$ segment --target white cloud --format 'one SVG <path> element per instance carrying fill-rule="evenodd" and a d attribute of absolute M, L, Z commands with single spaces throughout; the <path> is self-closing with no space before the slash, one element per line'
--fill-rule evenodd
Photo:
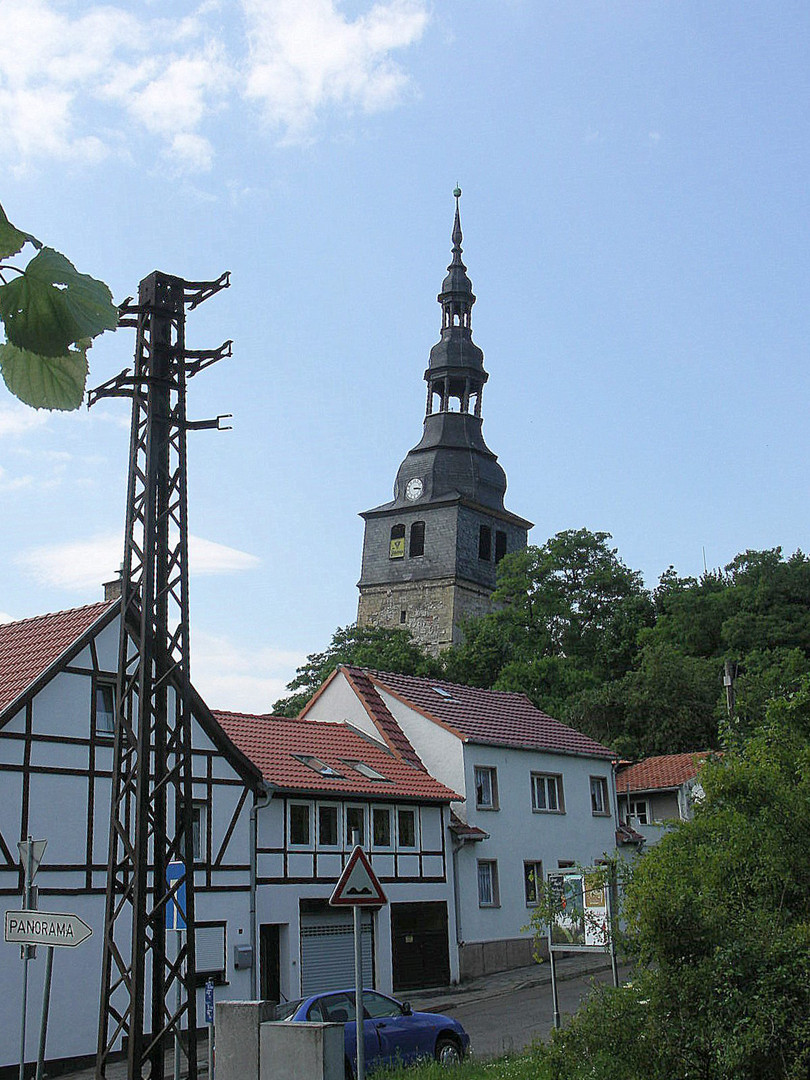
<path fill-rule="evenodd" d="M 89 539 L 36 547 L 19 555 L 14 562 L 40 585 L 62 588 L 72 591 L 85 591 L 113 578 L 119 570 L 123 553 L 123 538 L 119 533 L 97 535 Z M 190 574 L 202 576 L 250 570 L 259 565 L 259 558 L 247 553 L 191 535 L 189 539 Z"/>
<path fill-rule="evenodd" d="M 271 128 L 284 130 L 289 138 L 302 138 L 325 108 L 377 110 L 396 105 L 410 81 L 392 55 L 420 40 L 428 21 L 426 0 L 382 0 L 352 20 L 339 11 L 335 0 L 241 0 L 243 22 L 231 18 L 232 6 L 222 12 L 218 3 L 204 2 L 178 23 L 143 10 L 135 14 L 121 6 L 69 0 L 2 0 L 3 33 L 0 37 L 0 159 L 18 171 L 40 158 L 94 162 L 111 153 L 123 153 L 134 131 L 156 138 L 173 169 L 195 172 L 210 170 L 215 150 L 204 127 L 211 115 L 245 98 L 255 103 Z"/>
<path fill-rule="evenodd" d="M 329 105 L 356 106 L 370 112 L 389 107 L 397 101 L 408 82 L 406 74 L 389 56 L 393 51 L 411 45 L 420 38 L 429 20 L 425 5 L 417 0 L 392 0 L 374 5 L 367 13 L 351 21 L 338 11 L 334 0 L 243 0 L 249 45 L 246 96 L 259 102 L 267 122 L 275 126 L 282 126 L 293 136 L 302 134 L 314 121 L 317 111 Z"/>
<path fill-rule="evenodd" d="M 271 711 L 272 704 L 287 693 L 286 684 L 293 678 L 296 668 L 304 662 L 306 655 L 269 646 L 256 646 L 200 631 L 196 633 L 192 627 L 191 645 L 192 681 L 208 705 L 213 708 L 254 713 L 266 713 Z"/>
<path fill-rule="evenodd" d="M 23 435 L 47 423 L 49 415 L 43 412 L 20 406 L 0 406 L 0 436 L 16 436 Z"/>

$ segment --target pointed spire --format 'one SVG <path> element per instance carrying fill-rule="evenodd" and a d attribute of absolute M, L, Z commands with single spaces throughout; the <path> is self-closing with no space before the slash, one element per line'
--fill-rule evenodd
<path fill-rule="evenodd" d="M 452 259 L 447 268 L 448 272 L 442 284 L 442 290 L 438 298 L 440 303 L 444 304 L 453 297 L 456 302 L 460 299 L 459 294 L 465 294 L 465 301 L 470 309 L 475 300 L 472 290 L 472 285 L 466 273 L 466 267 L 462 260 L 462 241 L 463 237 L 460 219 L 460 207 L 459 202 L 462 191 L 457 185 L 453 192 L 456 202 L 452 239 Z"/>
<path fill-rule="evenodd" d="M 462 248 L 461 245 L 463 237 L 460 221 L 460 210 L 459 201 L 462 193 L 460 187 L 456 186 L 453 192 L 456 202 L 454 225 L 452 236 L 453 247 L 452 248 L 453 259 L 448 269 L 450 269 L 454 266 L 458 266 L 466 270 L 461 259 Z"/>

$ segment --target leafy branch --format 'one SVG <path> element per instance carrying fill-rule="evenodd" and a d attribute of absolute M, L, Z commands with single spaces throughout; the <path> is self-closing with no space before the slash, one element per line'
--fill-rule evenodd
<path fill-rule="evenodd" d="M 35 408 L 76 410 L 83 400 L 88 370 L 87 352 L 96 336 L 117 326 L 119 316 L 109 288 L 101 281 L 80 273 L 64 255 L 42 244 L 36 237 L 15 227 L 0 207 L 0 318 L 4 326 L 6 342 L 0 344 L 0 372 L 9 391 L 23 402 Z M 24 268 L 7 262 L 30 244 L 37 250 Z"/>

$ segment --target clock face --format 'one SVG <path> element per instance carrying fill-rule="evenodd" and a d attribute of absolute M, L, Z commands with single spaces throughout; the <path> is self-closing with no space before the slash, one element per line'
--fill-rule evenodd
<path fill-rule="evenodd" d="M 411 478 L 406 485 L 405 494 L 406 498 L 410 501 L 415 501 L 419 499 L 423 493 L 424 488 L 422 478 Z"/>

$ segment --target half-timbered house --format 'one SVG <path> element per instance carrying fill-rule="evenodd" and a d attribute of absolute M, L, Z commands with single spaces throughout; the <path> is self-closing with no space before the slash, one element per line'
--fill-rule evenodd
<path fill-rule="evenodd" d="M 364 918 L 364 959 L 367 983 L 387 991 L 458 979 L 451 861 L 445 848 L 452 790 L 431 778 L 407 741 L 394 748 L 343 723 L 324 724 L 212 711 L 193 693 L 194 858 L 198 984 L 214 979 L 217 999 L 292 998 L 305 991 L 353 983 L 353 952 L 348 920 L 328 907 L 328 900 L 351 849 L 353 829 L 357 828 L 391 904 Z M 47 1053 L 48 1061 L 92 1056 L 97 1034 L 108 841 L 120 603 L 115 600 L 2 625 L 0 631 L 0 893 L 3 911 L 21 907 L 22 879 L 17 842 L 30 836 L 48 841 L 37 876 L 40 910 L 77 913 L 93 930 L 93 936 L 76 949 L 56 951 Z M 0 1069 L 18 1063 L 22 975 L 19 946 L 2 945 L 0 961 Z M 30 966 L 27 1060 L 35 1059 L 44 965 L 41 952 Z"/>

